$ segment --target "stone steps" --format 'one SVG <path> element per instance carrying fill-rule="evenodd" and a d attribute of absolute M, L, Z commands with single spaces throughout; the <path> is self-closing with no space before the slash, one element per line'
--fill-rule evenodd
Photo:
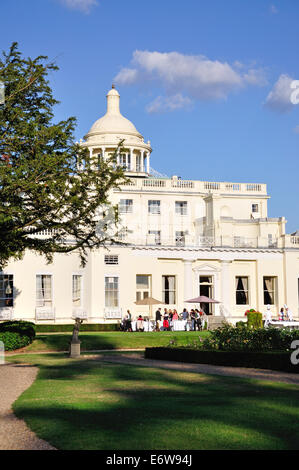
<path fill-rule="evenodd" d="M 219 316 L 209 315 L 208 317 L 207 315 L 208 323 L 208 329 L 211 330 L 217 329 L 219 327 L 223 326 L 223 322 L 225 322 L 227 321 L 225 317 L 223 316 Z"/>

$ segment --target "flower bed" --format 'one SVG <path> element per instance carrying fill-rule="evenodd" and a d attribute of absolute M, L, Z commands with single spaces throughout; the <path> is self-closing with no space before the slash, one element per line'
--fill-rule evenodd
<path fill-rule="evenodd" d="M 282 329 L 270 328 L 260 328 L 254 329 L 235 327 L 228 325 L 226 325 L 211 332 L 211 334 L 205 339 L 199 338 L 190 345 L 191 348 L 196 349 L 232 351 L 251 351 L 255 352 L 272 351 L 289 351 L 292 341 L 299 340 L 299 330 L 291 330 L 286 328 Z"/>

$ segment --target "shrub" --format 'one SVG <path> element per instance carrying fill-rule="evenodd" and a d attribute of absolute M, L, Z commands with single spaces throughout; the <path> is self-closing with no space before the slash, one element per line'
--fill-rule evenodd
<path fill-rule="evenodd" d="M 34 323 L 25 321 L 18 321 L 12 320 L 14 321 L 8 321 L 1 323 L 0 324 L 0 333 L 5 332 L 9 332 L 18 333 L 21 335 L 29 337 L 31 342 L 34 340 L 36 332 L 36 328 Z"/>
<path fill-rule="evenodd" d="M 268 328 L 251 329 L 242 327 L 233 327 L 229 325 L 226 325 L 215 330 L 211 331 L 209 337 L 202 339 L 203 338 L 193 339 L 193 343 L 186 346 L 190 349 L 221 350 L 224 351 L 288 351 L 293 340 L 299 339 L 299 330 Z"/>
<path fill-rule="evenodd" d="M 242 321 L 238 321 L 240 322 L 236 322 L 236 327 L 239 328 L 245 328 L 247 327 L 247 323 Z"/>
<path fill-rule="evenodd" d="M 255 311 L 250 310 L 247 314 L 247 327 L 252 329 L 261 328 L 262 328 L 263 325 L 262 320 L 262 313 Z"/>
<path fill-rule="evenodd" d="M 17 332 L 6 331 L 4 332 L 0 332 L 0 342 L 1 340 L 4 344 L 5 351 L 9 351 L 21 348 L 27 346 L 31 343 L 31 340 L 29 336 L 25 335 L 23 335 Z"/>

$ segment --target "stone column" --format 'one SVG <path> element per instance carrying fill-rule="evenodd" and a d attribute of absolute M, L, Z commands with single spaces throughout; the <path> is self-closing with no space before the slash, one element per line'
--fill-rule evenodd
<path fill-rule="evenodd" d="M 106 148 L 105 147 L 101 147 L 102 157 L 104 161 L 105 158 L 105 152 Z"/>
<path fill-rule="evenodd" d="M 183 260 L 184 262 L 184 298 L 183 300 L 185 304 L 185 301 L 191 299 L 193 296 L 193 275 L 192 266 L 193 260 Z"/>
<path fill-rule="evenodd" d="M 147 158 L 146 162 L 147 166 L 146 172 L 149 174 L 150 172 L 150 154 L 148 151 L 146 155 L 147 155 L 146 159 Z"/>
<path fill-rule="evenodd" d="M 230 271 L 229 267 L 230 267 L 231 260 L 222 260 L 221 263 L 221 277 L 222 303 L 224 308 L 224 312 L 222 312 L 226 315 L 232 315 L 230 301 L 230 296 L 231 292 L 230 285 Z"/>
<path fill-rule="evenodd" d="M 144 172 L 144 150 L 142 150 L 141 153 L 141 172 Z"/>
<path fill-rule="evenodd" d="M 133 148 L 130 148 L 130 170 L 132 171 L 136 171 L 136 162 L 134 162 L 133 157 L 134 159 Z"/>

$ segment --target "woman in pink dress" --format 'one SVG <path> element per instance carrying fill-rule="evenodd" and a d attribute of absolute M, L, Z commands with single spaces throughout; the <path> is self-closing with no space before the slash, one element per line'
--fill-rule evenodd
<path fill-rule="evenodd" d="M 179 320 L 178 319 L 178 314 L 176 310 L 177 309 L 174 309 L 173 314 L 173 321 Z"/>

